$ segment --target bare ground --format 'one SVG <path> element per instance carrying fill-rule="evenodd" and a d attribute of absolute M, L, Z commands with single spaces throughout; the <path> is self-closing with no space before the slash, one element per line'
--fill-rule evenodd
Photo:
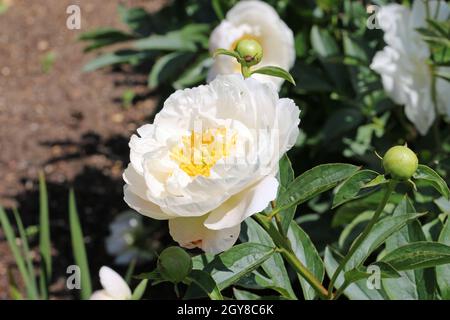
<path fill-rule="evenodd" d="M 85 222 L 89 253 L 101 261 L 108 261 L 103 249 L 102 239 L 105 234 L 108 222 L 115 213 L 123 210 L 121 173 L 127 160 L 128 139 L 132 132 L 152 114 L 158 97 L 152 96 L 142 99 L 129 109 L 124 109 L 119 101 L 123 91 L 131 86 L 138 92 L 146 92 L 144 76 L 106 71 L 83 73 L 82 66 L 94 57 L 95 53 L 83 54 L 83 44 L 76 40 L 80 33 L 101 26 L 123 27 L 117 16 L 117 0 L 47 0 L 43 1 L 9 0 L 10 7 L 0 17 L 0 203 L 7 208 L 18 206 L 26 225 L 36 224 L 38 211 L 37 180 L 39 171 L 43 170 L 48 182 L 52 220 L 52 235 L 55 245 L 54 256 L 61 269 L 71 261 L 67 255 L 70 247 L 67 224 L 67 194 L 69 187 L 73 186 L 77 194 L 82 222 Z M 7 270 L 15 266 L 0 229 L 0 299 L 8 298 Z M 80 5 L 82 20 L 81 30 L 67 30 L 66 25 L 66 7 L 72 4 Z M 158 0 L 130 0 L 121 2 L 128 6 L 139 5 L 151 10 L 158 10 L 164 1 Z M 61 291 L 62 274 L 55 274 L 55 292 Z M 44 59 L 54 54 L 54 61 L 45 73 Z M 62 292 L 62 298 L 71 296 Z"/>

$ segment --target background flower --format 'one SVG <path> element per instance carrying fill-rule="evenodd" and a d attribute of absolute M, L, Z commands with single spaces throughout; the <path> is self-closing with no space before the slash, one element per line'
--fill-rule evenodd
<path fill-rule="evenodd" d="M 437 109 L 438 113 L 450 115 L 450 108 L 448 102 L 450 98 L 450 83 L 442 79 L 437 79 L 436 88 L 436 107 L 433 102 L 432 81 L 432 73 L 427 61 L 430 55 L 428 44 L 423 41 L 415 28 L 426 27 L 427 9 L 431 16 L 439 20 L 447 20 L 450 12 L 448 5 L 443 1 L 431 1 L 426 4 L 422 0 L 414 1 L 412 10 L 397 4 L 393 4 L 382 7 L 377 15 L 377 19 L 381 28 L 384 32 L 384 39 L 387 45 L 384 49 L 375 55 L 370 67 L 381 75 L 384 88 L 387 93 L 396 103 L 405 105 L 405 113 L 421 134 L 425 135 L 434 121 Z"/>
<path fill-rule="evenodd" d="M 183 246 L 188 248 L 199 247 L 208 252 L 219 252 L 231 247 L 237 239 L 242 221 L 253 214 L 262 210 L 276 197 L 278 186 L 277 175 L 279 158 L 294 145 L 298 134 L 299 110 L 291 99 L 280 99 L 274 87 L 250 78 L 244 80 L 241 75 L 219 76 L 208 85 L 177 91 L 167 99 L 161 112 L 156 115 L 154 123 L 137 129 L 139 136 L 133 135 L 130 141 L 130 163 L 124 174 L 124 198 L 130 207 L 147 216 L 157 219 L 168 219 L 171 236 Z"/>
<path fill-rule="evenodd" d="M 150 230 L 146 230 L 142 222 L 142 217 L 132 210 L 128 210 L 118 215 L 109 226 L 110 234 L 105 240 L 107 253 L 115 257 L 114 264 L 123 265 L 127 265 L 133 260 L 137 263 L 139 263 L 150 260 L 153 256 L 151 244 L 146 242 L 146 239 L 150 239 L 149 234 Z"/>
<path fill-rule="evenodd" d="M 264 54 L 261 62 L 258 67 L 269 65 L 278 66 L 288 71 L 294 65 L 295 59 L 295 55 L 294 38 L 292 30 L 282 21 L 275 10 L 269 5 L 261 1 L 241 1 L 236 4 L 227 14 L 225 19 L 215 29 L 211 34 L 209 41 L 209 46 L 211 54 L 217 49 L 222 48 L 233 50 L 240 40 L 248 38 L 257 40 L 262 46 Z M 218 56 L 215 60 L 208 74 L 208 81 L 212 80 L 219 74 L 223 74 L 240 73 L 240 66 L 234 58 L 226 56 Z M 261 81 L 272 83 L 279 89 L 283 81 L 282 79 L 263 75 L 255 75 L 255 78 Z"/>

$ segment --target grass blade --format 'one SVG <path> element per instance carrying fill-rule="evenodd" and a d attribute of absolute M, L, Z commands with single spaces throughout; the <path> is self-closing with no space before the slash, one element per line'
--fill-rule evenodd
<path fill-rule="evenodd" d="M 42 172 L 39 175 L 39 182 L 40 204 L 39 232 L 40 237 L 39 242 L 40 253 L 43 263 L 43 267 L 45 267 L 46 274 L 50 279 L 52 271 L 51 245 L 50 236 L 49 216 L 48 203 L 48 198 L 47 189 L 44 176 Z"/>
<path fill-rule="evenodd" d="M 34 272 L 34 268 L 29 248 L 28 239 L 21 219 L 18 210 L 14 207 L 13 212 L 18 229 L 20 238 L 22 243 L 23 255 L 26 265 L 29 277 L 30 277 L 30 284 L 31 284 L 33 288 L 31 289 L 35 292 L 37 292 L 37 287 L 36 280 Z"/>
<path fill-rule="evenodd" d="M 24 259 L 16 242 L 16 238 L 15 233 L 6 214 L 6 213 L 2 207 L 0 207 L 0 222 L 1 224 L 11 251 L 15 259 L 17 266 L 22 277 L 26 288 L 27 294 L 27 298 L 36 300 L 38 297 L 37 292 L 33 290 L 30 274 L 29 276 Z"/>
<path fill-rule="evenodd" d="M 80 295 L 81 299 L 87 299 L 91 296 L 92 290 L 90 275 L 84 240 L 76 206 L 75 197 L 73 190 L 70 190 L 69 197 L 69 215 L 72 245 L 75 263 L 79 266 L 81 273 L 81 290 Z"/>

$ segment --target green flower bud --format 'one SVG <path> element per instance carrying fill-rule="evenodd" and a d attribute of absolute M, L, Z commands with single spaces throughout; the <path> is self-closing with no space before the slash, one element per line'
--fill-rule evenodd
<path fill-rule="evenodd" d="M 394 146 L 387 151 L 383 159 L 383 165 L 385 172 L 391 175 L 394 179 L 401 180 L 407 180 L 411 178 L 416 171 L 418 167 L 418 159 L 416 155 L 412 150 L 405 146 Z"/>
<path fill-rule="evenodd" d="M 180 248 L 172 246 L 173 247 L 169 247 L 162 251 L 158 259 L 157 264 L 158 269 L 163 278 L 173 283 L 178 283 L 184 280 L 188 276 L 192 269 L 192 262 L 191 258 L 187 252 Z"/>
<path fill-rule="evenodd" d="M 260 44 L 256 40 L 250 39 L 243 39 L 238 42 L 236 46 L 235 50 L 242 59 L 246 66 L 252 66 L 258 64 L 261 60 L 263 56 L 263 50 Z"/>

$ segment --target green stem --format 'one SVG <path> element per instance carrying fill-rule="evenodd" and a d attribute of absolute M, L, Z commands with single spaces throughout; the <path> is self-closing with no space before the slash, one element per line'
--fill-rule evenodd
<path fill-rule="evenodd" d="M 329 295 L 329 293 L 325 287 L 321 283 L 303 264 L 296 256 L 294 253 L 284 248 L 279 249 L 286 260 L 295 270 L 299 274 L 311 285 L 322 298 L 327 298 Z"/>
<path fill-rule="evenodd" d="M 245 64 L 241 64 L 241 71 L 244 78 L 249 78 L 251 76 L 251 72 L 249 67 L 244 65 Z"/>
<path fill-rule="evenodd" d="M 280 252 L 288 263 L 292 266 L 294 270 L 304 278 L 316 291 L 322 298 L 326 298 L 330 295 L 327 290 L 315 276 L 307 268 L 297 257 L 293 251 L 291 244 L 288 238 L 282 234 L 281 223 L 279 215 L 275 215 L 278 229 L 275 228 L 272 222 L 268 221 L 266 216 L 260 215 L 255 215 L 254 217 L 260 224 L 271 236 L 275 243 L 279 252 Z"/>
<path fill-rule="evenodd" d="M 390 180 L 383 198 L 376 210 L 372 218 L 366 226 L 364 230 L 351 247 L 349 251 L 335 271 L 330 281 L 328 289 L 329 294 L 327 298 L 331 299 L 333 298 L 332 291 L 338 276 L 344 268 L 352 256 L 367 237 L 383 211 L 391 195 L 395 188 L 397 181 L 393 180 Z M 338 292 L 340 291 L 338 288 Z"/>

